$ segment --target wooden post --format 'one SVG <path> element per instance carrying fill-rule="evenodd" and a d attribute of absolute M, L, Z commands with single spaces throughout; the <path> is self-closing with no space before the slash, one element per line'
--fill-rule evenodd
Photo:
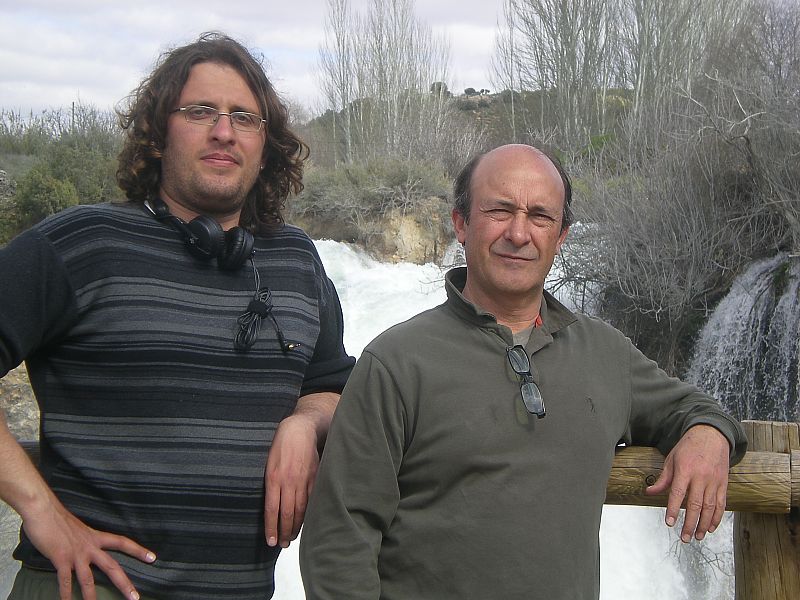
<path fill-rule="evenodd" d="M 752 512 L 736 512 L 734 519 L 735 593 L 736 600 L 796 600 L 800 598 L 800 511 L 797 507 L 800 496 L 800 488 L 795 477 L 791 479 L 792 510 L 787 514 L 768 514 Z M 792 472 L 800 471 L 800 424 L 790 423 L 745 421 L 743 425 L 749 441 L 749 450 L 778 452 L 789 456 Z"/>

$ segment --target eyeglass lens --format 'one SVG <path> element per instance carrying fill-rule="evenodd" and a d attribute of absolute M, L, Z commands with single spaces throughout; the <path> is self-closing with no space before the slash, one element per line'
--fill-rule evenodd
<path fill-rule="evenodd" d="M 545 416 L 545 407 L 541 393 L 532 376 L 530 361 L 526 351 L 520 344 L 507 349 L 508 360 L 516 374 L 523 378 L 520 386 L 523 402 L 530 413 L 536 415 L 539 419 Z"/>
<path fill-rule="evenodd" d="M 220 117 L 227 116 L 230 120 L 231 126 L 236 130 L 249 133 L 256 133 L 260 131 L 264 121 L 260 116 L 253 113 L 241 111 L 235 111 L 230 113 L 222 112 L 217 109 L 200 105 L 190 105 L 175 110 L 183 112 L 187 121 L 194 124 L 212 126 L 216 124 Z"/>

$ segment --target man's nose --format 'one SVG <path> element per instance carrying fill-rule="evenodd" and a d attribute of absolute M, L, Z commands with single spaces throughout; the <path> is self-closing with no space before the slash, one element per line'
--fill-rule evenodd
<path fill-rule="evenodd" d="M 517 211 L 511 218 L 506 229 L 505 236 L 509 241 L 518 246 L 524 245 L 530 241 L 530 227 L 526 213 L 522 211 Z"/>
<path fill-rule="evenodd" d="M 216 121 L 212 127 L 212 134 L 215 138 L 227 140 L 232 138 L 235 134 L 232 124 L 232 118 L 230 114 L 226 113 L 220 113 Z"/>

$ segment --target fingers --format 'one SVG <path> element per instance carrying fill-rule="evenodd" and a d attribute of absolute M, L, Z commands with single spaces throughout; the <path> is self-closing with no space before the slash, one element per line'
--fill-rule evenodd
<path fill-rule="evenodd" d="M 265 513 L 265 533 L 268 546 L 275 547 L 278 543 L 278 526 L 279 514 L 281 502 L 280 487 L 276 485 L 271 485 L 267 482 L 266 490 Z"/>
<path fill-rule="evenodd" d="M 96 600 L 96 592 L 94 578 L 90 566 L 86 562 L 75 566 L 75 575 L 80 587 L 83 600 Z M 129 598 L 131 596 L 125 596 Z"/>
<path fill-rule="evenodd" d="M 267 545 L 272 546 L 279 545 L 283 548 L 289 547 L 291 541 L 295 540 L 299 534 L 304 518 L 309 496 L 309 492 L 302 486 L 298 487 L 286 486 L 282 488 L 275 485 L 267 486 L 265 513 L 265 522 Z"/>
<path fill-rule="evenodd" d="M 153 563 L 156 559 L 156 554 L 142 546 L 129 538 L 104 532 L 96 532 L 98 544 L 101 548 L 118 551 L 133 557 L 145 563 Z M 113 561 L 116 565 L 116 561 Z"/>
<path fill-rule="evenodd" d="M 76 554 L 70 560 L 67 556 L 54 559 L 59 563 L 57 573 L 59 584 L 59 600 L 71 600 L 72 596 L 73 579 L 78 582 L 83 600 L 96 600 L 97 595 L 92 565 L 100 569 L 127 600 L 138 600 L 140 596 L 132 583 L 118 562 L 104 550 L 104 548 L 123 552 L 148 563 L 155 562 L 155 554 L 126 537 L 91 530 L 91 544 L 84 548 L 84 552 Z"/>
<path fill-rule="evenodd" d="M 295 508 L 294 512 L 293 525 L 289 534 L 289 540 L 292 541 L 296 539 L 299 534 L 304 518 L 310 492 L 309 493 L 297 494 L 295 498 Z"/>
<path fill-rule="evenodd" d="M 267 543 L 271 546 L 279 545 L 283 548 L 289 547 L 291 541 L 295 540 L 299 534 L 303 521 L 307 504 L 307 495 L 296 492 L 290 488 L 285 488 L 277 494 L 280 494 L 279 499 L 270 501 L 268 493 L 267 522 Z"/>
<path fill-rule="evenodd" d="M 680 510 L 686 496 L 686 483 L 679 478 L 675 478 L 671 483 L 669 490 L 665 520 L 666 524 L 670 527 L 674 526 L 678 519 Z M 687 511 L 685 517 L 685 521 L 690 517 L 689 512 L 690 508 L 687 503 Z"/>
<path fill-rule="evenodd" d="M 717 498 L 715 510 L 712 519 L 710 527 L 708 529 L 708 533 L 713 533 L 719 526 L 722 521 L 727 505 L 727 485 L 719 489 L 717 494 Z"/>
<path fill-rule="evenodd" d="M 726 494 L 724 490 L 710 491 L 706 490 L 705 497 L 702 506 L 702 511 L 694 533 L 695 539 L 700 540 L 704 539 L 706 533 L 713 533 L 719 525 L 723 517 L 726 504 Z M 691 532 L 689 532 L 689 536 L 686 540 L 682 534 L 682 541 L 688 541 L 691 537 Z"/>
<path fill-rule="evenodd" d="M 702 541 L 707 533 L 712 533 L 717 529 L 723 518 L 726 505 L 726 486 L 712 486 L 704 487 L 696 484 L 688 490 L 676 480 L 673 484 L 669 495 L 665 521 L 668 526 L 672 527 L 677 521 L 682 503 L 685 497 L 683 525 L 681 529 L 680 538 L 682 542 L 687 543 L 691 541 L 692 537 Z"/>
<path fill-rule="evenodd" d="M 59 586 L 59 600 L 71 600 L 72 596 L 72 573 L 71 569 L 60 569 L 57 571 L 57 575 Z"/>
<path fill-rule="evenodd" d="M 644 493 L 647 495 L 657 495 L 666 492 L 672 482 L 673 472 L 673 465 L 671 457 L 668 456 L 664 464 L 662 472 L 654 484 L 646 488 Z"/>
<path fill-rule="evenodd" d="M 108 577 L 111 582 L 122 594 L 124 598 L 131 600 L 138 600 L 140 596 L 135 587 L 117 561 L 104 551 L 100 551 L 93 558 L 92 562 Z M 104 548 L 123 552 L 147 563 L 155 562 L 155 554 L 128 538 L 106 533 L 99 533 L 98 538 L 100 545 Z"/>
<path fill-rule="evenodd" d="M 725 510 L 729 462 L 729 444 L 726 438 L 714 428 L 698 424 L 688 430 L 666 458 L 662 475 L 654 485 L 647 488 L 646 493 L 651 495 L 665 492 L 669 488 L 665 521 L 671 528 L 677 521 L 681 505 L 686 509 L 680 535 L 682 542 L 689 543 L 693 537 L 701 541 L 708 532 L 713 532 L 721 521 Z"/>
<path fill-rule="evenodd" d="M 684 521 L 680 536 L 682 542 L 687 543 L 691 541 L 692 536 L 696 531 L 704 506 L 702 492 L 700 496 L 693 490 L 687 497 L 684 517 Z M 670 501 L 672 501 L 672 492 L 670 495 Z M 677 508 L 674 513 L 677 515 Z"/>
<path fill-rule="evenodd" d="M 277 431 L 268 455 L 265 473 L 266 496 L 265 501 L 265 535 L 269 546 L 287 547 L 298 536 L 304 517 L 310 489 L 313 484 L 319 462 L 316 434 L 304 419 L 289 417 L 282 422 Z"/>
<path fill-rule="evenodd" d="M 279 526 L 280 532 L 279 542 L 282 548 L 288 547 L 290 542 L 297 537 L 292 535 L 295 524 L 295 500 L 296 496 L 293 490 L 290 492 L 288 491 L 283 494 L 281 500 L 280 521 Z"/>

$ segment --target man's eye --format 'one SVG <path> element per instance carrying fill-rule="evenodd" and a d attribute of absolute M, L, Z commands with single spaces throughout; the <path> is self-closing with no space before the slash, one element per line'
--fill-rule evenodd
<path fill-rule="evenodd" d="M 236 123 L 246 125 L 253 125 L 254 119 L 252 115 L 248 113 L 240 112 L 231 113 L 231 117 L 235 120 Z"/>
<path fill-rule="evenodd" d="M 214 112 L 211 108 L 199 107 L 193 107 L 188 110 L 189 118 L 196 119 L 203 119 L 212 117 Z"/>

